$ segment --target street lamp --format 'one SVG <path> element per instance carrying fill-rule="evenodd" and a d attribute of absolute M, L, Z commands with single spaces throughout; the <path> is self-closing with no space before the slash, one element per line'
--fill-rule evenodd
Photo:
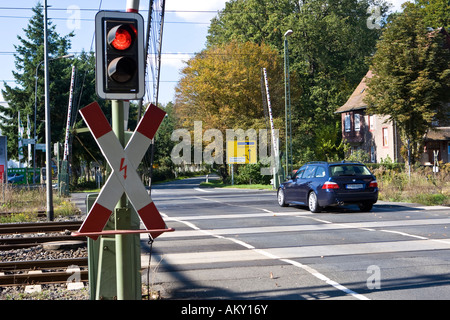
<path fill-rule="evenodd" d="M 289 59 L 288 44 L 287 37 L 291 35 L 293 31 L 289 29 L 284 35 L 284 48 L 285 80 L 285 177 L 287 177 L 290 172 L 290 167 L 292 167 L 292 137 L 291 116 L 290 93 L 289 68 Z M 289 137 L 287 136 L 289 131 Z"/>

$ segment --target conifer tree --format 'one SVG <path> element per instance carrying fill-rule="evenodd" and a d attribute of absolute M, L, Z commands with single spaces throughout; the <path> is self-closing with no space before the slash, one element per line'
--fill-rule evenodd
<path fill-rule="evenodd" d="M 27 114 L 31 119 L 31 136 L 34 131 L 34 120 L 35 98 L 36 96 L 36 133 L 38 137 L 38 143 L 45 141 L 44 132 L 44 111 L 44 34 L 43 7 L 39 2 L 32 10 L 34 14 L 24 29 L 24 36 L 18 35 L 19 44 L 15 45 L 15 64 L 16 70 L 12 72 L 15 80 L 15 87 L 4 83 L 2 94 L 8 106 L 0 106 L 0 129 L 3 135 L 7 136 L 9 158 L 18 158 L 18 132 L 17 119 L 19 111 L 22 118 L 22 123 L 27 123 Z M 55 30 L 55 26 L 49 19 L 48 24 L 48 41 L 49 61 L 49 82 L 52 142 L 57 142 L 63 135 L 66 122 L 67 107 L 71 74 L 71 61 L 67 59 L 54 59 L 68 54 L 71 45 L 70 40 L 74 33 L 61 37 Z M 37 91 L 35 96 L 36 75 L 37 73 Z"/>

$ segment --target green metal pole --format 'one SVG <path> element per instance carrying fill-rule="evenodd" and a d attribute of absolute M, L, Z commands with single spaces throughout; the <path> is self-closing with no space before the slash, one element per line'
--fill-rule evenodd
<path fill-rule="evenodd" d="M 120 300 L 130 299 L 130 295 L 127 290 L 126 276 L 125 273 L 127 269 L 127 265 L 128 259 L 125 258 L 126 252 L 125 235 L 118 235 L 115 236 L 116 244 L 116 275 L 117 295 L 117 299 Z M 124 105 L 123 101 L 113 100 L 112 103 L 112 128 L 123 147 L 125 143 L 124 124 Z M 127 212 L 127 200 L 125 192 L 117 203 L 115 211 L 115 226 L 116 230 L 123 229 L 129 230 L 130 226 L 126 224 L 129 219 L 126 219 Z"/>
<path fill-rule="evenodd" d="M 287 88 L 287 39 L 285 35 L 284 40 L 284 61 L 285 91 L 285 168 L 284 173 L 286 178 L 289 174 L 289 170 L 288 163 L 289 159 L 288 152 L 288 109 Z"/>

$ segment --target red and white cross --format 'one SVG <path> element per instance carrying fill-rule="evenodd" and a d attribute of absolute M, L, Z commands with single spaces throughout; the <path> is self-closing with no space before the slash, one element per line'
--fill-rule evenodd
<path fill-rule="evenodd" d="M 165 223 L 136 171 L 139 164 L 148 148 L 166 113 L 152 104 L 150 104 L 125 148 L 123 148 L 97 102 L 93 102 L 79 111 L 80 112 L 111 168 L 112 172 L 99 194 L 77 234 L 81 235 L 85 233 L 94 240 L 99 237 L 94 233 L 102 231 L 121 196 L 125 192 L 129 200 L 140 217 L 147 230 L 162 230 L 166 228 Z M 163 231 L 149 232 L 153 239 L 160 235 Z"/>

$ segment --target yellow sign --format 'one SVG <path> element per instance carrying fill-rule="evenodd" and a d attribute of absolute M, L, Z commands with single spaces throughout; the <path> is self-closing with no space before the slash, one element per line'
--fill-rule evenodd
<path fill-rule="evenodd" d="M 257 145 L 256 141 L 227 141 L 227 164 L 257 164 Z"/>

